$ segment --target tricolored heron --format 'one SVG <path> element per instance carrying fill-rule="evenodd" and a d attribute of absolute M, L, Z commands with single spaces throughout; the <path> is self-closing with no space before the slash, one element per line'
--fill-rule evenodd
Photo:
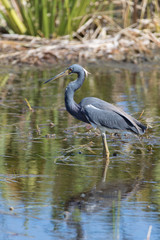
<path fill-rule="evenodd" d="M 65 105 L 68 112 L 77 119 L 90 124 L 95 128 L 97 128 L 100 130 L 102 137 L 104 149 L 104 155 L 109 158 L 109 152 L 107 144 L 106 135 L 105 131 L 112 132 L 116 132 L 127 131 L 137 135 L 143 134 L 147 128 L 143 124 L 117 107 L 107 102 L 97 98 L 93 97 L 85 97 L 78 105 L 74 100 L 74 92 L 81 87 L 88 73 L 83 67 L 77 64 L 73 64 L 64 71 L 54 77 L 50 79 L 45 82 L 46 83 L 52 80 L 55 80 L 63 76 L 73 74 L 71 73 L 76 73 L 79 77 L 74 81 L 70 82 L 66 88 L 65 93 Z"/>

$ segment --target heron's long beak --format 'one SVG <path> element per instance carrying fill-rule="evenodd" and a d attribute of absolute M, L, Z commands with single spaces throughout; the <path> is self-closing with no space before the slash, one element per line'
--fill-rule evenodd
<path fill-rule="evenodd" d="M 44 82 L 44 84 L 45 84 L 51 81 L 51 80 L 55 80 L 60 78 L 61 77 L 65 76 L 69 74 L 69 70 L 68 69 L 66 70 L 63 72 L 62 72 L 54 77 Z"/>

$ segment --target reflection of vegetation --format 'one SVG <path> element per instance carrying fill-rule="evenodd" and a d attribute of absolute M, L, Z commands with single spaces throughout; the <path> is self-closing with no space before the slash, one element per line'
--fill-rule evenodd
<path fill-rule="evenodd" d="M 113 201 L 112 212 L 113 210 L 113 239 L 117 239 L 119 238 L 120 230 L 120 211 L 121 205 L 120 207 L 121 201 L 121 193 L 119 190 L 118 195 L 118 203 L 116 207 L 115 205 L 115 201 Z"/>
<path fill-rule="evenodd" d="M 0 76 L 0 88 L 3 88 L 5 85 L 9 77 L 9 74 L 2 76 Z"/>

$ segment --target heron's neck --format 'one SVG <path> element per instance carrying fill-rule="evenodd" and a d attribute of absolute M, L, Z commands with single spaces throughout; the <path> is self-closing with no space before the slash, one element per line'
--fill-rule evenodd
<path fill-rule="evenodd" d="M 76 81 L 70 82 L 65 91 L 65 102 L 66 108 L 72 115 L 71 111 L 76 109 L 80 107 L 79 106 L 74 100 L 74 92 L 79 89 L 82 85 L 85 79 L 85 74 L 83 71 L 82 73 L 78 73 L 78 77 Z"/>

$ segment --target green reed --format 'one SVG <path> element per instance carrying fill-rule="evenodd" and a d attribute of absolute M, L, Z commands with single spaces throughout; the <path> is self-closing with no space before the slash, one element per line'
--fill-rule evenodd
<path fill-rule="evenodd" d="M 5 10 L 0 10 L 1 15 L 4 17 L 9 27 L 16 33 L 23 34 L 27 34 L 35 36 L 49 37 L 53 35 L 63 35 L 70 34 L 77 29 L 82 18 L 86 14 L 91 12 L 92 7 L 91 6 L 96 0 L 84 0 L 86 1 L 78 0 L 53 0 L 55 1 L 49 0 L 30 0 L 32 1 L 24 0 L 25 1 L 19 0 L 0 0 L 0 2 L 3 6 Z"/>
<path fill-rule="evenodd" d="M 150 1 L 152 0 L 144 0 L 140 1 L 136 0 L 129 1 L 125 0 L 121 2 L 115 0 L 111 1 L 93 0 L 29 0 L 0 0 L 0 17 L 5 19 L 6 22 L 9 29 L 16 33 L 21 34 L 26 34 L 35 36 L 48 37 L 46 38 L 67 35 L 71 35 L 75 31 L 90 18 L 92 18 L 94 14 L 103 16 L 105 15 L 111 18 L 119 24 L 122 28 L 126 28 L 134 23 L 138 23 L 139 20 L 146 19 L 152 19 L 155 25 L 156 31 L 159 32 L 160 28 L 159 19 L 160 21 L 160 5 L 158 0 Z"/>

